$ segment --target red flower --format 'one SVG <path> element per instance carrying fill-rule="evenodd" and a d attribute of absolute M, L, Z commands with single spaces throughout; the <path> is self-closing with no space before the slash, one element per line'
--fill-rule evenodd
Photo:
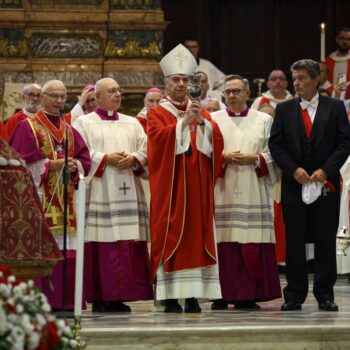
<path fill-rule="evenodd" d="M 11 270 L 8 266 L 4 265 L 0 265 L 0 272 L 2 272 L 5 276 L 9 276 L 12 275 L 12 271 Z"/>
<path fill-rule="evenodd" d="M 48 346 L 44 339 L 43 340 L 43 336 L 40 340 L 39 347 L 38 345 L 38 350 L 49 350 Z"/>
<path fill-rule="evenodd" d="M 15 309 L 14 305 L 10 304 L 11 303 L 6 303 L 5 305 L 9 312 L 15 313 L 16 310 Z"/>
<path fill-rule="evenodd" d="M 58 333 L 58 328 L 55 322 L 48 322 L 47 327 L 48 345 L 50 349 L 53 348 L 57 347 L 60 341 L 60 339 Z"/>
<path fill-rule="evenodd" d="M 7 278 L 5 277 L 0 277 L 0 284 L 7 284 Z"/>

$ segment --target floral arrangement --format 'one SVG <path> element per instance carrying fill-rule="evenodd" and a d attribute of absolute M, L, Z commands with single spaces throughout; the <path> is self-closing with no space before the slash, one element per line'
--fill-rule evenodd
<path fill-rule="evenodd" d="M 46 350 L 73 349 L 77 348 L 77 342 L 71 328 L 65 320 L 57 319 L 50 314 L 51 308 L 47 301 L 46 296 L 34 287 L 33 281 L 24 282 L 17 280 L 8 267 L 0 264 L 0 350 L 35 350 L 33 349 Z"/>

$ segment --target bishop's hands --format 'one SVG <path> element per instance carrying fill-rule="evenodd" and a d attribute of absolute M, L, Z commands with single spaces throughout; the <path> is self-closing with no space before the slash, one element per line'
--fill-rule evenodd
<path fill-rule="evenodd" d="M 62 169 L 64 165 L 65 161 L 64 157 L 59 159 L 55 160 L 49 160 L 49 164 L 48 166 L 49 170 L 52 170 L 57 171 Z M 68 169 L 69 173 L 74 173 L 77 169 L 77 164 L 76 160 L 71 157 L 68 157 Z"/>
<path fill-rule="evenodd" d="M 243 166 L 246 165 L 255 165 L 257 160 L 258 155 L 251 153 L 244 153 L 240 151 L 235 151 L 231 152 L 228 152 L 223 154 L 223 159 L 225 163 L 230 164 Z"/>
<path fill-rule="evenodd" d="M 184 128 L 190 124 L 195 120 L 199 123 L 202 124 L 204 120 L 201 115 L 201 108 L 202 108 L 199 100 L 192 100 L 190 105 L 188 109 L 185 114 L 185 116 L 182 123 L 183 128 Z"/>
<path fill-rule="evenodd" d="M 137 163 L 137 159 L 132 155 L 128 154 L 125 152 L 116 152 L 108 154 L 106 164 L 109 166 L 115 167 L 119 169 L 129 169 L 136 165 Z"/>
<path fill-rule="evenodd" d="M 309 182 L 319 182 L 323 184 L 327 181 L 327 174 L 321 169 L 319 169 L 315 170 L 311 176 L 307 173 L 305 169 L 298 167 L 293 174 L 293 178 L 301 185 L 305 184 Z"/>

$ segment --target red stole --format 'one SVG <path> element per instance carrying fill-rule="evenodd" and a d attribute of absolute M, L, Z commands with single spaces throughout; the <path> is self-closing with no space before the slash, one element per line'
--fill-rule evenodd
<path fill-rule="evenodd" d="M 143 116 L 136 116 L 136 118 L 139 122 L 143 128 L 145 133 L 146 133 L 147 136 L 147 119 L 142 117 Z"/>
<path fill-rule="evenodd" d="M 151 197 L 151 219 L 150 226 L 152 247 L 151 258 L 151 281 L 153 281 L 159 266 L 163 262 L 165 272 L 172 272 L 209 266 L 217 263 L 213 226 L 214 207 L 213 188 L 216 179 L 221 169 L 223 142 L 222 136 L 216 123 L 212 121 L 208 112 L 202 110 L 202 116 L 212 124 L 213 130 L 213 149 L 212 160 L 205 156 L 195 148 L 196 123 L 192 125 L 191 145 L 192 151 L 190 155 L 183 154 L 175 155 L 176 135 L 176 128 L 177 118 L 160 105 L 148 111 L 148 160 Z M 191 192 L 192 188 L 185 188 L 195 178 L 194 174 L 199 171 L 201 175 L 195 183 L 200 189 L 200 193 Z M 187 220 L 191 215 L 190 222 L 199 221 L 199 227 L 189 227 Z M 193 247 L 192 242 L 201 242 L 200 246 Z M 189 174 L 188 167 L 189 163 L 194 165 Z"/>
<path fill-rule="evenodd" d="M 334 59 L 329 56 L 327 57 L 326 58 L 326 62 L 329 68 L 328 79 L 333 85 L 335 83 L 333 77 L 334 79 L 334 69 L 336 61 L 334 61 Z M 347 61 L 347 81 L 350 81 L 350 59 L 348 60 Z"/>
<path fill-rule="evenodd" d="M 269 104 L 270 106 L 271 102 L 270 99 L 269 99 L 264 96 L 263 96 L 260 101 L 258 107 L 258 109 L 261 105 L 265 104 Z"/>

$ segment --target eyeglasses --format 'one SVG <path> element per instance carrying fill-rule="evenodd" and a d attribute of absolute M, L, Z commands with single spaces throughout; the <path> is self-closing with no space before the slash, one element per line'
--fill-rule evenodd
<path fill-rule="evenodd" d="M 30 97 L 28 98 L 32 99 L 39 98 L 41 97 L 41 93 L 36 94 L 32 93 L 27 93 L 23 95 Z"/>
<path fill-rule="evenodd" d="M 194 49 L 199 47 L 199 45 L 186 45 L 184 46 L 188 49 Z"/>
<path fill-rule="evenodd" d="M 108 90 L 107 89 L 107 94 L 110 95 L 118 94 L 122 95 L 124 92 L 124 90 L 123 89 L 119 87 L 120 88 L 115 88 Z"/>
<path fill-rule="evenodd" d="M 91 99 L 87 99 L 85 103 L 92 103 L 96 101 L 96 98 L 89 98 Z"/>
<path fill-rule="evenodd" d="M 52 94 L 44 92 L 42 93 L 46 95 L 47 95 L 51 98 L 55 100 L 59 100 L 60 99 L 64 101 L 65 101 L 67 97 L 66 95 Z"/>
<path fill-rule="evenodd" d="M 269 80 L 272 81 L 278 81 L 276 80 L 282 81 L 286 81 L 286 78 L 284 77 L 270 77 Z"/>
<path fill-rule="evenodd" d="M 229 96 L 232 94 L 234 95 L 238 95 L 242 92 L 246 90 L 243 89 L 228 89 L 223 91 L 224 95 Z"/>

